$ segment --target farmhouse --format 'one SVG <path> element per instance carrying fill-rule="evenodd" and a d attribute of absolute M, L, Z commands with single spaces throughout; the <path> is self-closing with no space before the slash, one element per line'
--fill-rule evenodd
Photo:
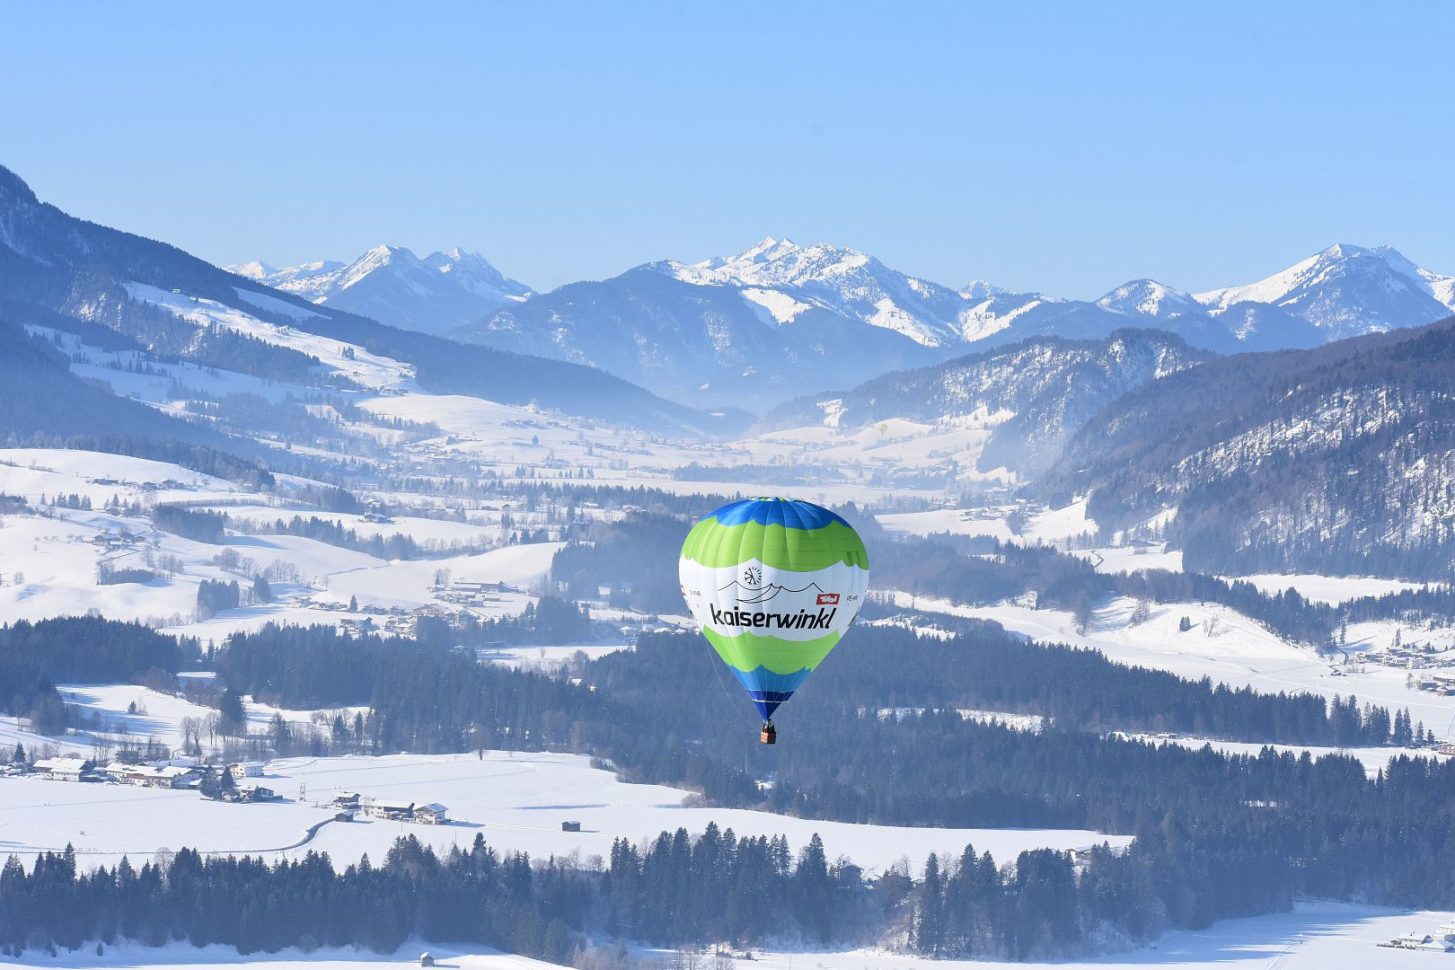
<path fill-rule="evenodd" d="M 64 755 L 57 757 L 37 760 L 33 765 L 33 769 L 37 774 L 52 780 L 78 782 L 86 780 L 95 780 L 95 763 L 76 755 Z"/>
<path fill-rule="evenodd" d="M 272 801 L 280 798 L 273 789 L 260 785 L 251 783 L 238 785 L 237 790 L 238 800 L 250 802 Z"/>
<path fill-rule="evenodd" d="M 416 821 L 426 824 L 444 824 L 449 821 L 446 806 L 436 802 L 420 805 L 416 805 L 413 810 L 413 814 Z"/>
<path fill-rule="evenodd" d="M 159 766 L 111 763 L 102 770 L 115 782 L 143 787 L 176 789 L 194 786 L 200 782 L 201 774 L 195 767 L 166 764 Z"/>
<path fill-rule="evenodd" d="M 362 812 L 367 816 L 401 821 L 414 819 L 414 803 L 407 801 L 378 799 L 372 796 L 362 796 L 359 801 Z"/>

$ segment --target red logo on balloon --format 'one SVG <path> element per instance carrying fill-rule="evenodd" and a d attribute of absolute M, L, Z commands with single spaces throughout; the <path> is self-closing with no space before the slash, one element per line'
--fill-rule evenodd
<path fill-rule="evenodd" d="M 817 595 L 816 605 L 822 606 L 827 605 L 838 605 L 840 600 L 840 595 L 836 593 L 821 593 Z"/>

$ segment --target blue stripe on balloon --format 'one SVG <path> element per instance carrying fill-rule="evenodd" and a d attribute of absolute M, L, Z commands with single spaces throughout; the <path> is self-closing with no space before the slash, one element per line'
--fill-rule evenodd
<path fill-rule="evenodd" d="M 732 670 L 754 702 L 763 718 L 769 719 L 778 706 L 789 698 L 807 678 L 811 671 L 806 668 L 790 674 L 779 674 L 760 666 L 750 671 Z"/>
<path fill-rule="evenodd" d="M 811 503 L 783 498 L 757 498 L 737 501 L 719 508 L 713 515 L 722 526 L 733 526 L 753 522 L 762 525 L 778 525 L 796 529 L 811 530 L 822 528 L 833 522 L 848 526 L 847 522 L 835 513 Z"/>

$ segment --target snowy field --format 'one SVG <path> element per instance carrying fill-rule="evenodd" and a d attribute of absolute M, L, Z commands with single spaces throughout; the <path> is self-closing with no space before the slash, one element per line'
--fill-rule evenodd
<path fill-rule="evenodd" d="M 1129 598 L 1116 598 L 1096 610 L 1085 632 L 1078 632 L 1072 613 L 1056 610 L 1038 610 L 1012 604 L 975 607 L 899 592 L 889 595 L 895 605 L 921 611 L 990 620 L 1034 640 L 1097 649 L 1116 662 L 1168 671 L 1191 680 L 1205 676 L 1233 687 L 1248 686 L 1267 693 L 1306 691 L 1327 697 L 1356 695 L 1361 700 L 1395 709 L 1409 708 L 1414 721 L 1422 722 L 1440 738 L 1455 738 L 1455 698 L 1408 687 L 1409 671 L 1375 664 L 1339 665 L 1318 656 L 1312 649 L 1284 642 L 1267 629 L 1235 611 L 1213 603 L 1153 604 L 1147 621 L 1135 626 L 1129 621 L 1136 604 Z M 1358 642 L 1359 630 L 1351 626 L 1349 650 L 1375 645 Z M 1184 615 L 1192 622 L 1192 629 L 1181 633 L 1177 626 Z"/>
<path fill-rule="evenodd" d="M 1204 930 L 1169 932 L 1154 945 L 1126 953 L 1080 961 L 1019 963 L 930 959 L 880 950 L 825 952 L 769 950 L 753 952 L 753 961 L 733 960 L 743 970 L 981 970 L 988 968 L 1027 970 L 1229 970 L 1413 970 L 1449 968 L 1455 957 L 1435 950 L 1417 951 L 1383 948 L 1377 945 L 1408 933 L 1434 933 L 1453 918 L 1449 912 L 1399 911 L 1352 905 L 1308 902 L 1299 904 L 1289 913 L 1224 921 Z M 178 943 L 155 949 L 131 945 L 111 946 L 99 957 L 92 946 L 53 957 L 30 950 L 19 959 L 0 957 L 0 967 L 123 968 L 130 970 L 215 970 L 244 966 L 275 970 L 384 970 L 416 965 L 417 956 L 427 948 L 440 966 L 452 970 L 554 970 L 557 965 L 474 947 L 410 941 L 388 956 L 337 949 L 240 955 L 233 949 L 216 945 L 200 948 Z M 639 948 L 633 954 L 645 966 L 668 963 L 669 952 Z"/>
<path fill-rule="evenodd" d="M 1183 553 L 1179 550 L 1168 550 L 1162 543 L 1150 546 L 1138 545 L 1071 550 L 1069 554 L 1081 557 L 1091 562 L 1097 571 L 1105 573 L 1131 573 L 1144 570 L 1164 570 L 1172 572 L 1181 572 L 1183 567 Z"/>
<path fill-rule="evenodd" d="M 1173 744 L 1193 749 L 1210 746 L 1218 752 L 1257 756 L 1266 747 L 1281 752 L 1300 754 L 1306 752 L 1315 759 L 1332 754 L 1356 758 L 1370 776 L 1387 767 L 1390 759 L 1401 755 L 1442 760 L 1446 757 L 1438 754 L 1427 748 L 1375 747 L 1353 747 L 1341 748 L 1329 746 L 1271 744 L 1227 741 L 1194 737 L 1117 733 L 1122 736 L 1166 744 Z"/>
<path fill-rule="evenodd" d="M 876 516 L 877 520 L 887 531 L 922 536 L 945 534 L 987 537 L 1006 542 L 1058 544 L 1070 539 L 1095 533 L 1098 525 L 1087 516 L 1087 502 L 1083 499 L 1058 509 L 1039 509 L 1016 505 L 984 506 L 972 508 L 943 508 L 911 513 L 889 513 Z M 1017 512 L 1026 513 L 1018 530 L 1012 526 L 1012 517 Z"/>
<path fill-rule="evenodd" d="M 590 767 L 587 758 L 572 755 L 487 752 L 482 760 L 473 755 L 296 758 L 271 761 L 261 782 L 290 801 L 254 804 L 227 804 L 208 801 L 191 792 L 18 778 L 0 779 L 0 856 L 74 846 L 85 862 L 113 864 L 123 856 L 150 858 L 161 848 L 195 847 L 204 852 L 275 856 L 304 846 L 329 852 L 336 861 L 381 857 L 395 838 L 408 833 L 438 847 L 468 846 L 479 832 L 496 848 L 527 851 L 533 856 L 608 857 L 613 838 L 647 839 L 682 826 L 695 834 L 712 821 L 741 835 L 785 835 L 796 850 L 819 832 L 831 857 L 844 854 L 870 870 L 881 870 L 906 857 L 916 870 L 930 852 L 958 854 L 967 843 L 1009 862 L 1022 850 L 1038 847 L 1077 848 L 1106 842 L 1125 846 L 1131 839 L 1078 830 L 912 828 L 797 819 L 760 811 L 683 806 L 690 793 L 665 786 L 624 784 L 611 772 Z M 307 831 L 335 814 L 326 804 L 342 789 L 387 799 L 445 803 L 455 823 L 435 826 L 367 819 L 324 824 L 310 840 Z M 580 821 L 582 832 L 562 832 L 562 821 Z"/>
<path fill-rule="evenodd" d="M 1362 597 L 1376 597 L 1408 590 L 1425 588 L 1428 584 L 1375 577 L 1336 577 L 1311 574 L 1260 574 L 1231 578 L 1251 583 L 1264 593 L 1274 595 L 1288 589 L 1294 589 L 1307 600 L 1334 605 Z"/>
<path fill-rule="evenodd" d="M 961 510 L 957 509 L 937 509 L 920 512 L 881 514 L 875 518 L 887 531 L 922 536 L 946 533 L 956 535 L 981 536 L 1009 542 L 1016 539 L 1001 511 L 994 509 Z"/>
<path fill-rule="evenodd" d="M 1378 944 L 1410 932 L 1433 933 L 1452 918 L 1450 912 L 1409 912 L 1327 903 L 1302 903 L 1289 913 L 1224 921 L 1204 930 L 1169 932 L 1154 945 L 1127 953 L 1083 961 L 1014 963 L 995 961 L 934 960 L 880 951 L 854 951 L 834 953 L 757 952 L 752 967 L 762 970 L 980 970 L 991 968 L 1027 970 L 1126 970 L 1160 967 L 1169 970 L 1381 970 L 1419 970 L 1423 968 L 1447 968 L 1455 964 L 1455 956 L 1434 950 L 1422 952 L 1382 948 Z"/>
<path fill-rule="evenodd" d="M 168 632 L 217 640 L 232 632 L 256 630 L 267 623 L 336 624 L 341 614 L 317 606 L 343 606 L 356 597 L 360 606 L 411 609 L 436 602 L 435 575 L 447 569 L 454 581 L 505 583 L 524 592 L 500 594 L 470 608 L 480 616 L 516 615 L 535 599 L 524 591 L 548 572 L 559 542 L 503 546 L 484 552 L 405 561 L 389 560 L 300 536 L 228 534 L 219 543 L 206 543 L 155 530 L 148 517 L 112 515 L 101 508 L 112 498 L 149 507 L 171 501 L 215 508 L 257 524 L 295 515 L 322 517 L 366 536 L 402 533 L 433 546 L 478 545 L 499 538 L 499 526 L 402 516 L 389 523 L 371 523 L 358 516 L 259 503 L 260 493 L 171 464 L 102 453 L 48 449 L 0 449 L 0 493 L 26 497 L 33 511 L 0 517 L 0 623 L 96 612 L 111 619 L 146 621 Z M 201 622 L 194 618 L 199 584 L 206 579 L 250 585 L 253 572 L 282 567 L 298 581 L 274 584 L 275 601 L 225 611 Z M 117 568 L 150 568 L 159 575 L 146 583 L 99 584 L 98 569 L 105 563 Z M 89 498 L 92 510 L 65 509 L 52 504 L 58 495 Z M 230 569 L 219 566 L 225 553 L 241 564 Z M 289 479 L 279 484 L 285 490 L 301 487 L 303 480 Z M 160 571 L 165 560 L 181 571 Z"/>

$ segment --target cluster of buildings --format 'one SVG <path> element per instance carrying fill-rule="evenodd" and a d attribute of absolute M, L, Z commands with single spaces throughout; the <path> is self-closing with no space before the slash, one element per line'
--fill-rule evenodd
<path fill-rule="evenodd" d="M 302 608 L 345 614 L 336 621 L 340 630 L 352 634 L 372 633 L 396 636 L 414 636 L 415 622 L 419 617 L 435 617 L 455 623 L 465 611 L 448 609 L 437 604 L 427 604 L 410 609 L 399 606 L 384 607 L 375 605 L 359 605 L 356 610 L 350 610 L 348 605 L 334 600 L 316 600 L 310 596 L 296 600 L 296 605 Z M 486 600 L 458 599 L 451 601 L 467 605 L 479 605 Z M 438 595 L 446 599 L 453 594 L 447 592 Z"/>
<path fill-rule="evenodd" d="M 1437 654 L 1433 645 L 1397 644 L 1387 648 L 1355 652 L 1353 659 L 1358 663 L 1373 663 L 1407 670 L 1444 669 L 1450 672 L 1450 676 L 1455 676 L 1455 657 L 1447 654 Z"/>
<path fill-rule="evenodd" d="M 255 802 L 276 800 L 279 796 L 271 789 L 252 780 L 262 775 L 262 764 L 250 762 L 221 765 L 204 765 L 192 758 L 175 758 L 156 763 L 136 763 L 114 762 L 99 764 L 76 753 L 35 760 L 31 765 L 9 765 L 4 773 L 10 775 L 27 775 L 50 780 L 80 783 L 109 783 L 161 789 L 196 790 L 209 797 L 232 802 Z M 225 778 L 231 778 L 232 785 L 226 784 Z"/>
<path fill-rule="evenodd" d="M 492 583 L 471 581 L 455 581 L 446 589 L 436 592 L 437 598 L 447 602 L 470 606 L 483 606 L 497 602 L 500 596 L 508 594 L 519 594 L 521 590 L 503 582 Z"/>
<path fill-rule="evenodd" d="M 1455 696 L 1455 668 L 1443 668 L 1445 669 L 1430 672 L 1415 678 L 1414 685 L 1419 689 L 1449 696 Z"/>
<path fill-rule="evenodd" d="M 1455 952 L 1455 920 L 1441 926 L 1433 933 L 1411 932 L 1377 945 L 1386 948 Z"/>
<path fill-rule="evenodd" d="M 411 822 L 423 824 L 446 824 L 450 821 L 446 806 L 437 802 L 415 802 L 406 800 L 379 798 L 350 791 L 341 791 L 336 794 L 332 804 L 334 808 L 349 814 L 360 814 L 369 817 L 392 821 Z"/>

